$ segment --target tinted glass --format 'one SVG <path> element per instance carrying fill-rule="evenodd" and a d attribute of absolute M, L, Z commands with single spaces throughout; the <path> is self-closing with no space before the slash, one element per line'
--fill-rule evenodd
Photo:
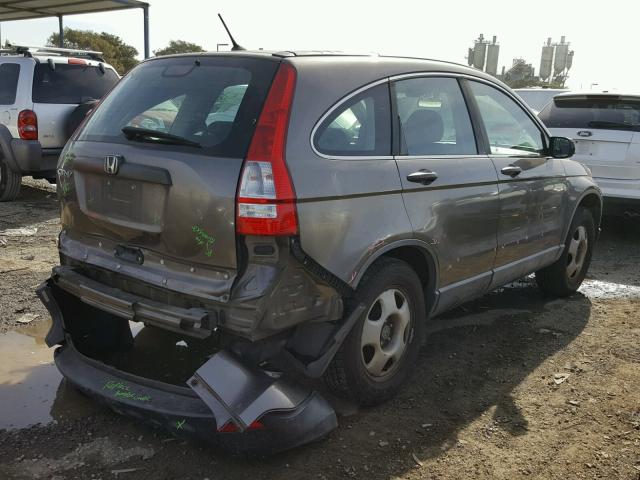
<path fill-rule="evenodd" d="M 475 139 L 466 105 L 457 81 L 451 78 L 414 78 L 395 82 L 395 91 L 397 110 L 400 123 L 400 154 L 405 155 L 470 155 L 477 154 Z"/>
<path fill-rule="evenodd" d="M 469 82 L 478 105 L 490 144 L 491 154 L 504 155 L 544 155 L 545 149 L 542 132 L 535 123 L 515 101 L 505 94 L 490 86 L 476 82 Z"/>
<path fill-rule="evenodd" d="M 200 144 L 206 153 L 212 155 L 239 157 L 245 156 L 260 111 L 278 64 L 270 61 L 254 59 L 199 57 L 197 64 L 193 57 L 176 58 L 155 60 L 141 65 L 130 72 L 104 101 L 92 116 L 78 138 L 84 140 L 125 143 L 129 142 L 121 132 L 122 127 L 131 126 L 160 131 L 185 138 Z M 165 145 L 153 144 L 158 148 L 172 148 Z"/>
<path fill-rule="evenodd" d="M 640 100 L 627 100 L 605 96 L 589 96 L 585 98 L 557 98 L 539 113 L 539 118 L 550 128 L 571 128 L 586 129 L 590 128 L 601 129 L 621 130 L 640 131 Z"/>
<path fill-rule="evenodd" d="M 60 64 L 56 64 L 53 70 L 48 63 L 36 64 L 34 73 L 32 99 L 34 103 L 63 104 L 77 104 L 92 100 L 99 100 L 119 81 L 116 73 L 110 69 L 105 69 L 103 73 L 97 66 Z"/>
<path fill-rule="evenodd" d="M 0 105 L 13 105 L 15 102 L 20 69 L 19 64 L 5 63 L 0 65 Z"/>
<path fill-rule="evenodd" d="M 315 136 L 315 146 L 318 151 L 327 155 L 342 156 L 387 156 L 391 154 L 390 103 L 387 83 L 371 88 L 355 96 L 339 107 L 321 124 Z"/>

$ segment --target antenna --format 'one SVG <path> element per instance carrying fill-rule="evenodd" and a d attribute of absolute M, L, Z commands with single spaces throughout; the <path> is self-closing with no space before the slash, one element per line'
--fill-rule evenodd
<path fill-rule="evenodd" d="M 228 28 L 225 22 L 220 13 L 218 13 L 218 16 L 222 23 L 231 41 L 232 45 L 233 45 L 231 50 L 234 51 L 241 51 L 246 50 L 246 49 L 238 44 L 235 40 Z"/>

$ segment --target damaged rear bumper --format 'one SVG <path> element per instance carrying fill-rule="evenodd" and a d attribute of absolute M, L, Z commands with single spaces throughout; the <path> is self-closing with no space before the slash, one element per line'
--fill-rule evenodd
<path fill-rule="evenodd" d="M 338 426 L 335 413 L 326 401 L 316 392 L 310 392 L 295 408 L 281 411 L 266 412 L 260 418 L 256 428 L 243 431 L 221 432 L 216 418 L 206 403 L 188 387 L 180 387 L 131 375 L 85 357 L 68 344 L 58 348 L 55 353 L 55 363 L 62 374 L 74 385 L 89 396 L 106 405 L 118 413 L 132 417 L 151 426 L 164 429 L 177 436 L 196 438 L 212 443 L 222 449 L 234 454 L 269 454 L 290 449 L 323 437 Z"/>
<path fill-rule="evenodd" d="M 91 397 L 106 405 L 118 413 L 132 417 L 152 426 L 162 428 L 177 436 L 197 438 L 211 443 L 228 452 L 235 454 L 269 454 L 293 448 L 323 437 L 338 426 L 334 409 L 315 391 L 280 378 L 275 378 L 258 369 L 245 365 L 235 356 L 223 350 L 215 354 L 199 368 L 185 386 L 170 384 L 132 374 L 118 369 L 83 354 L 74 347 L 71 337 L 65 329 L 65 322 L 51 285 L 46 282 L 37 289 L 38 295 L 51 314 L 54 323 L 46 340 L 48 345 L 63 344 L 55 350 L 55 363 L 62 374 L 72 384 Z"/>

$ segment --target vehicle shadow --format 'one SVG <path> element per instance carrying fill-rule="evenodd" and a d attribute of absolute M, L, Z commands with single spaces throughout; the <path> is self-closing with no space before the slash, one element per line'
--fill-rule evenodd
<path fill-rule="evenodd" d="M 3 202 L 0 211 L 0 230 L 20 228 L 39 223 L 55 220 L 59 218 L 59 208 L 55 191 L 49 189 L 41 188 L 23 183 L 21 189 L 19 196 L 13 201 L 9 202 Z"/>

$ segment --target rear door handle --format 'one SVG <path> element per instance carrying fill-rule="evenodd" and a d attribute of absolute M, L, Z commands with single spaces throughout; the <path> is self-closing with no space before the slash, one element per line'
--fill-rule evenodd
<path fill-rule="evenodd" d="M 407 176 L 407 180 L 411 182 L 420 183 L 424 185 L 429 184 L 438 178 L 438 173 L 424 169 L 419 170 L 419 171 L 411 173 Z"/>
<path fill-rule="evenodd" d="M 513 178 L 517 176 L 522 172 L 522 168 L 514 165 L 510 165 L 501 169 L 501 174 L 509 176 Z"/>

